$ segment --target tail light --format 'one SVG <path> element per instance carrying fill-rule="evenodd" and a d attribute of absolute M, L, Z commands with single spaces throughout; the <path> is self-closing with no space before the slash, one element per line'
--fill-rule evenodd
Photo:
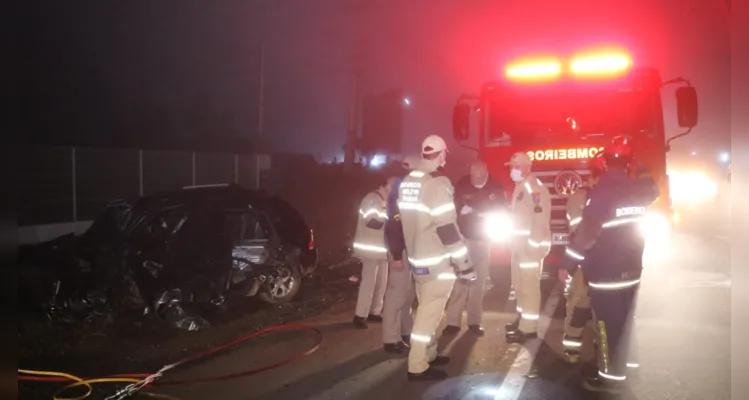
<path fill-rule="evenodd" d="M 308 245 L 308 250 L 314 250 L 315 248 L 314 233 L 313 229 L 310 229 L 310 233 Z"/>

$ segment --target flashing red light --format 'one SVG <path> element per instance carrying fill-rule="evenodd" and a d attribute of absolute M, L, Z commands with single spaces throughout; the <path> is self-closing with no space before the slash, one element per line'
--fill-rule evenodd
<path fill-rule="evenodd" d="M 624 53 L 602 53 L 576 57 L 570 63 L 570 71 L 573 75 L 580 76 L 592 76 L 617 74 L 622 73 L 630 69 L 633 63 L 631 57 Z"/>
<path fill-rule="evenodd" d="M 632 58 L 625 52 L 619 51 L 598 51 L 581 54 L 563 62 L 552 58 L 520 61 L 510 64 L 505 70 L 505 75 L 512 80 L 535 81 L 547 81 L 560 78 L 564 74 L 570 74 L 577 78 L 611 77 L 625 73 L 633 66 Z"/>
<path fill-rule="evenodd" d="M 562 72 L 562 66 L 561 62 L 554 60 L 538 60 L 536 61 L 527 61 L 514 63 L 506 68 L 505 72 L 507 77 L 517 79 L 553 79 L 559 77 Z"/>
<path fill-rule="evenodd" d="M 308 250 L 310 250 L 310 251 L 315 249 L 314 233 L 313 229 L 310 229 L 310 235 L 308 245 Z"/>

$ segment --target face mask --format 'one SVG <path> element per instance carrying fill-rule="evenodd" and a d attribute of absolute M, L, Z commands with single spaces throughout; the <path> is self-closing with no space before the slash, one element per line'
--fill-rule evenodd
<path fill-rule="evenodd" d="M 524 180 L 523 174 L 521 170 L 517 169 L 512 169 L 510 172 L 510 176 L 513 181 L 516 182 L 520 182 Z"/>

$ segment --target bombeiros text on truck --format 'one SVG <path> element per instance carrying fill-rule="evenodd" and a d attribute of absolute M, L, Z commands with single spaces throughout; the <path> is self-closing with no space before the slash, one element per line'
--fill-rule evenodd
<path fill-rule="evenodd" d="M 597 47 L 566 54 L 523 57 L 507 64 L 502 77 L 484 84 L 478 95 L 462 95 L 453 110 L 453 135 L 466 146 L 470 135 L 469 120 L 472 112 L 478 112 L 478 151 L 481 159 L 488 164 L 492 178 L 501 181 L 511 196 L 513 185 L 505 164 L 516 151 L 525 151 L 533 161 L 533 171 L 549 190 L 552 197 L 551 221 L 552 249 L 544 264 L 544 277 L 556 276 L 556 265 L 569 239 L 569 227 L 566 215 L 566 199 L 582 187 L 588 178 L 588 162 L 613 136 L 624 135 L 632 138 L 636 156 L 635 165 L 643 165 L 658 184 L 661 196 L 648 211 L 643 231 L 648 235 L 647 241 L 667 235 L 674 219 L 669 192 L 669 181 L 666 171 L 666 156 L 671 141 L 688 134 L 698 121 L 697 93 L 687 80 L 680 78 L 663 81 L 657 69 L 638 65 L 627 51 L 610 47 Z M 494 284 L 509 285 L 509 253 L 506 244 L 510 229 L 497 223 L 511 224 L 511 218 L 496 217 L 487 219 L 487 233 L 495 243 L 491 273 Z M 661 89 L 670 84 L 680 85 L 675 90 L 678 125 L 687 130 L 666 140 Z"/>

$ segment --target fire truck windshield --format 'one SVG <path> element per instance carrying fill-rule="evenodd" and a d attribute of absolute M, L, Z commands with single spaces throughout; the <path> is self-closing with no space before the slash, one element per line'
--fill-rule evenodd
<path fill-rule="evenodd" d="M 654 91 L 617 91 L 613 90 L 601 91 L 541 91 L 537 89 L 526 91 L 510 91 L 493 95 L 488 103 L 487 143 L 503 146 L 531 146 L 573 142 L 587 139 L 598 140 L 619 135 L 637 136 L 642 135 L 652 136 L 656 129 L 660 108 Z"/>

